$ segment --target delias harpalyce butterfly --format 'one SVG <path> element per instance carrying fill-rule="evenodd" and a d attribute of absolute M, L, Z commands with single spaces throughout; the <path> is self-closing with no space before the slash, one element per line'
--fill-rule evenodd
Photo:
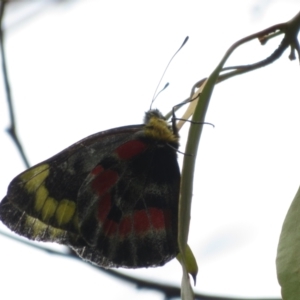
<path fill-rule="evenodd" d="M 170 127 L 158 109 L 146 112 L 145 124 L 121 127 L 97 133 L 80 141 L 47 160 L 34 166 L 17 176 L 9 185 L 7 194 L 0 204 L 0 220 L 13 231 L 32 240 L 56 242 L 70 246 L 84 259 L 103 267 L 118 267 L 137 268 L 163 265 L 178 254 L 177 232 L 178 220 L 178 206 L 180 182 L 180 173 L 177 161 L 178 135 L 175 124 Z"/>

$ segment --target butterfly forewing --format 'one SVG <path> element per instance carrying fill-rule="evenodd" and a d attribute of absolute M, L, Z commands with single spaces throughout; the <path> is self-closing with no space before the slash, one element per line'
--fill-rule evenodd
<path fill-rule="evenodd" d="M 142 125 L 138 126 L 129 126 L 122 128 L 116 133 L 116 129 L 98 133 L 82 140 L 73 145 L 49 159 L 29 169 L 22 173 L 13 180 L 9 186 L 7 195 L 0 204 L 0 219 L 12 230 L 31 239 L 64 243 L 69 242 L 74 239 L 74 234 L 79 235 L 77 208 L 77 195 L 80 188 L 91 168 L 96 165 L 106 153 L 110 153 L 114 147 L 124 141 L 128 140 L 133 133 L 141 129 Z"/>

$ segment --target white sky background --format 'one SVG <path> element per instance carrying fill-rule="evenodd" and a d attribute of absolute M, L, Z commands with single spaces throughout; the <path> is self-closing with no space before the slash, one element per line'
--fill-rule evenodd
<path fill-rule="evenodd" d="M 204 1 L 100 1 L 84 0 L 55 4 L 45 1 L 40 10 L 21 22 L 23 16 L 12 9 L 7 12 L 5 23 L 7 28 L 6 45 L 9 72 L 19 135 L 32 165 L 46 159 L 84 137 L 96 132 L 115 127 L 141 123 L 145 112 L 149 109 L 153 93 L 167 63 L 187 35 L 191 38 L 170 66 L 162 83 L 170 82 L 170 86 L 157 99 L 154 105 L 165 114 L 175 105 L 187 98 L 194 83 L 211 72 L 232 43 L 247 35 L 292 18 L 299 10 L 299 2 L 295 0 L 260 1 L 256 0 Z M 287 51 L 281 59 L 269 67 L 224 82 L 215 89 L 206 119 L 216 127 L 206 126 L 200 145 L 196 173 L 189 244 L 195 253 L 199 267 L 196 291 L 215 295 L 253 297 L 280 297 L 280 289 L 276 280 L 275 260 L 277 243 L 285 214 L 300 182 L 299 102 L 300 92 L 299 86 L 300 70 L 298 61 L 289 62 Z M 17 299 L 29 294 L 32 299 L 106 299 L 162 299 L 162 294 L 137 289 L 133 286 L 111 278 L 82 263 L 46 254 L 0 236 L 0 275 L 1 299 Z M 0 94 L 0 195 L 5 195 L 9 182 L 25 168 L 16 149 L 5 129 L 9 126 L 8 109 L 1 77 Z M 182 267 L 175 260 L 161 268 L 126 271 L 131 275 L 158 281 L 180 284 Z M 263 47 L 257 42 L 246 46 L 232 57 L 231 64 L 248 64 L 268 56 L 280 42 L 280 37 Z M 184 152 L 186 130 L 183 130 L 181 145 Z M 0 230 L 7 229 L 0 223 Z M 36 9 L 30 7 L 28 14 Z"/>

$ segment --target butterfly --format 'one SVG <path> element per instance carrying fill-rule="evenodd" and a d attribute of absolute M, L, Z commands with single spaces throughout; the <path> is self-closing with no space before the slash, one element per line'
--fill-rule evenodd
<path fill-rule="evenodd" d="M 161 266 L 175 257 L 179 252 L 177 239 L 179 188 L 180 190 L 180 172 L 177 160 L 177 150 L 179 146 L 179 136 L 174 121 L 170 126 L 159 111 L 154 109 L 146 112 L 144 124 L 120 127 L 97 133 L 83 139 L 50 158 L 28 169 L 13 179 L 8 188 L 8 192 L 0 204 L 0 220 L 13 231 L 32 240 L 55 242 L 69 246 L 83 259 L 102 267 L 116 267 L 135 268 Z"/>

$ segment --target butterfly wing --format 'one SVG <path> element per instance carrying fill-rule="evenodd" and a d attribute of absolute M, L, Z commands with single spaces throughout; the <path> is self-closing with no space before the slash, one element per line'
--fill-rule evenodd
<path fill-rule="evenodd" d="M 75 248 L 79 255 L 100 265 L 108 266 L 141 267 L 162 265 L 178 254 L 177 240 L 178 212 L 178 204 L 180 175 L 175 150 L 164 143 L 154 142 L 149 139 L 141 139 L 137 137 L 117 147 L 116 151 L 117 155 L 104 158 L 90 173 L 80 189 L 78 196 L 78 213 L 80 230 L 89 247 Z M 126 155 L 132 151 L 133 155 Z"/>
<path fill-rule="evenodd" d="M 164 143 L 149 139 L 144 133 L 144 125 L 134 125 L 114 129 L 92 135 L 82 140 L 51 158 L 29 169 L 18 176 L 10 183 L 7 195 L 0 204 L 0 219 L 12 230 L 31 239 L 56 242 L 69 245 L 82 257 L 103 267 L 120 266 L 133 268 L 137 267 L 161 265 L 171 259 L 178 253 L 177 240 L 177 225 L 179 186 L 180 177 L 175 150 Z"/>
<path fill-rule="evenodd" d="M 137 125 L 113 129 L 92 135 L 76 143 L 49 159 L 30 168 L 16 177 L 9 185 L 7 195 L 0 204 L 0 219 L 12 230 L 22 235 L 34 240 L 38 240 L 65 243 L 78 239 L 79 234 L 77 210 L 77 198 L 78 192 L 88 173 L 107 153 L 111 153 L 116 146 L 130 139 L 135 132 L 142 129 L 143 125 Z"/>

